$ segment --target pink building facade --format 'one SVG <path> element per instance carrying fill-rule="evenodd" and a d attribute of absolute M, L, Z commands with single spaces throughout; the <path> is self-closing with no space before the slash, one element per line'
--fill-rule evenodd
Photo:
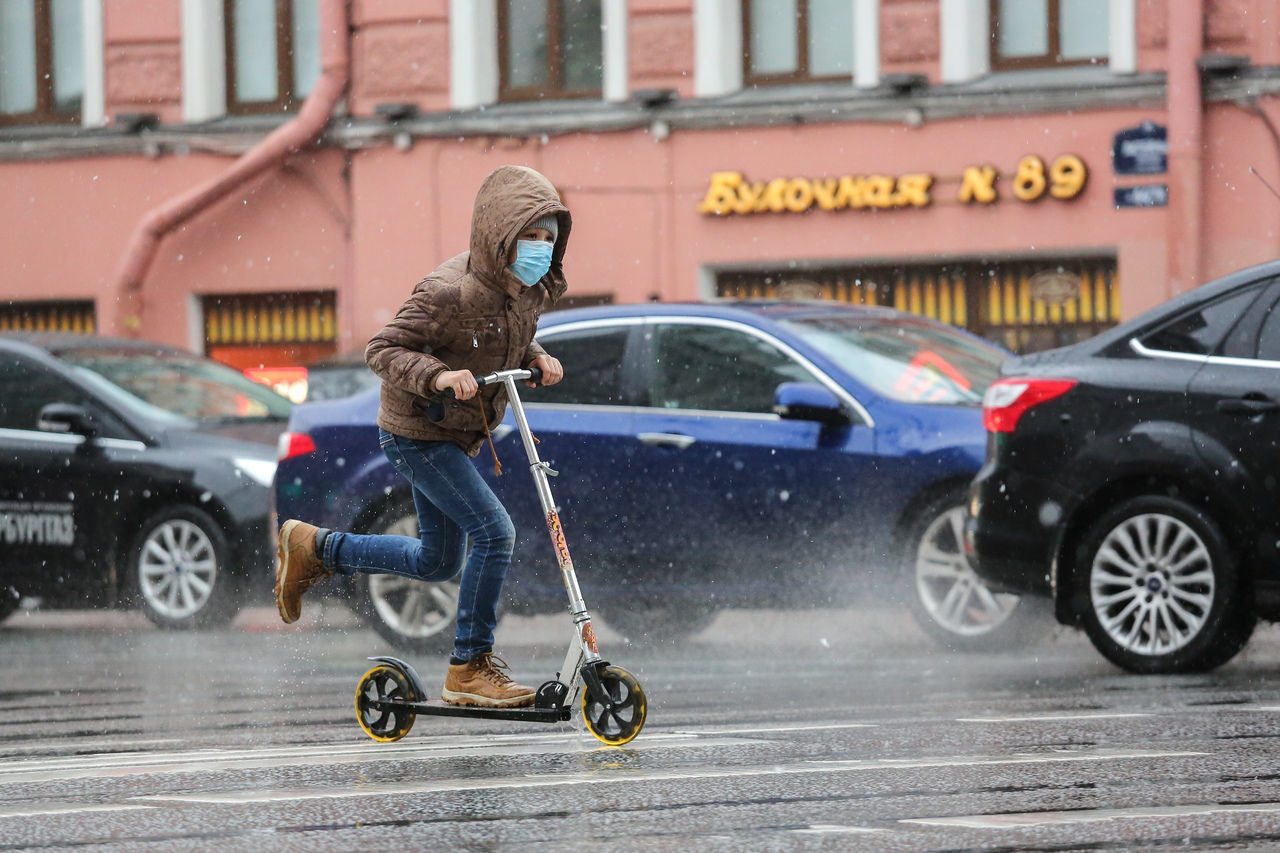
<path fill-rule="evenodd" d="M 822 298 L 892 305 L 955 323 L 1018 349 L 1044 348 L 1092 333 L 1218 275 L 1276 257 L 1280 240 L 1280 28 L 1280 0 L 1018 0 L 851 0 L 831 19 L 831 3 L 737 0 L 603 0 L 568 5 L 482 0 L 83 0 L 72 21 L 74 59 L 56 59 L 57 20 L 34 28 L 32 56 L 73 84 L 74 96 L 0 102 L 0 328 L 72 328 L 147 338 L 207 352 L 239 366 L 304 364 L 357 350 L 391 317 L 421 275 L 467 246 L 473 193 L 488 170 L 509 162 L 533 166 L 552 178 L 575 217 L 566 267 L 572 304 L 773 295 L 789 280 L 812 280 Z M 543 52 L 521 53 L 534 20 Z M 54 14 L 43 0 L 11 0 L 32 5 L 34 20 Z M 274 68 L 261 72 L 262 45 L 277 52 Z"/>

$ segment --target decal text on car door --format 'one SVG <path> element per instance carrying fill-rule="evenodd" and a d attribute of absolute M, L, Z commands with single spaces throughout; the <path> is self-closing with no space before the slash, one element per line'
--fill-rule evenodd
<path fill-rule="evenodd" d="M 71 503 L 0 502 L 0 544 L 22 544 L 73 545 L 75 529 Z"/>

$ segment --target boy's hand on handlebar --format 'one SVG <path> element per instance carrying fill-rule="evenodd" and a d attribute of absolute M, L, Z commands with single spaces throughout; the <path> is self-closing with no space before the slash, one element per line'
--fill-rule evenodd
<path fill-rule="evenodd" d="M 528 366 L 542 370 L 542 377 L 539 383 L 527 381 L 525 383 L 529 388 L 538 387 L 538 385 L 554 385 L 563 379 L 563 369 L 559 360 L 549 355 L 540 355 Z"/>
<path fill-rule="evenodd" d="M 435 390 L 442 392 L 446 389 L 452 389 L 457 400 L 468 400 L 477 393 L 479 387 L 471 371 L 467 370 L 450 371 L 446 370 L 437 375 L 433 383 Z"/>

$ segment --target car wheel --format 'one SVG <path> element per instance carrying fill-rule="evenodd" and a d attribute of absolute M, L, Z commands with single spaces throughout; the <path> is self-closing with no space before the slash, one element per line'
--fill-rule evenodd
<path fill-rule="evenodd" d="M 1044 635 L 1050 623 L 1045 602 L 991 590 L 973 570 L 963 549 L 963 529 L 965 510 L 962 496 L 953 495 L 927 506 L 910 527 L 902 574 L 906 587 L 905 596 L 914 619 L 931 638 L 947 648 L 962 651 L 988 651 L 1012 648 L 1034 641 Z"/>
<path fill-rule="evenodd" d="M 647 605 L 643 602 L 620 602 L 614 608 L 604 608 L 602 614 L 606 623 L 629 641 L 635 643 L 654 643 L 680 641 L 690 638 L 710 626 L 718 614 L 718 608 L 707 602 L 680 602 Z"/>
<path fill-rule="evenodd" d="M 1206 671 L 1224 663 L 1245 646 L 1257 622 L 1239 578 L 1235 558 L 1221 530 L 1209 516 L 1184 501 L 1168 497 L 1146 496 L 1127 500 L 1098 519 L 1084 536 L 1077 554 L 1074 590 L 1085 630 L 1095 647 L 1109 660 L 1127 670 L 1140 673 L 1172 673 Z"/>
<path fill-rule="evenodd" d="M 420 654 L 447 654 L 453 649 L 459 587 L 458 581 L 427 582 L 389 574 L 360 574 L 355 577 L 355 596 L 356 610 L 373 630 L 389 643 L 401 649 Z M 417 515 L 411 503 L 397 503 L 378 516 L 370 526 L 371 533 L 419 537 Z"/>
<path fill-rule="evenodd" d="M 134 541 L 128 565 L 129 581 L 148 619 L 162 628 L 187 629 L 226 625 L 233 619 L 239 608 L 239 585 L 231 569 L 230 550 L 223 530 L 211 516 L 197 508 L 180 506 L 160 511 L 146 519 Z"/>

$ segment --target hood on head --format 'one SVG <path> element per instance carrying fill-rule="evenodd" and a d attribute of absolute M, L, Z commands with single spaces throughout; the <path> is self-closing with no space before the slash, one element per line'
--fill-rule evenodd
<path fill-rule="evenodd" d="M 470 244 L 470 267 L 485 281 L 515 296 L 524 286 L 507 267 L 507 255 L 518 234 L 532 221 L 549 213 L 557 215 L 559 231 L 553 251 L 551 267 L 543 282 L 554 303 L 567 288 L 561 265 L 571 227 L 571 217 L 551 182 L 536 170 L 521 166 L 503 166 L 490 173 L 485 179 L 477 193 L 473 214 Z"/>

